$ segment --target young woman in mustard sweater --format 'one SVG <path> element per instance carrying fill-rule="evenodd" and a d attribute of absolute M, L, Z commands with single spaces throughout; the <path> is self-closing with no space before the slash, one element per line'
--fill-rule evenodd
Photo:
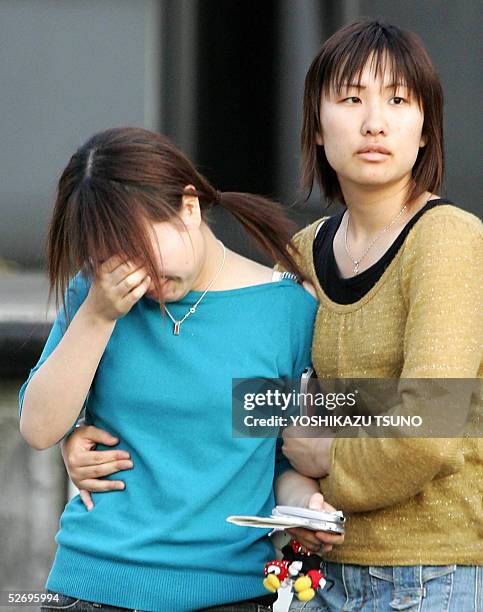
<path fill-rule="evenodd" d="M 294 238 L 300 252 L 298 263 L 315 288 L 320 303 L 315 326 L 312 359 L 319 378 L 396 378 L 404 388 L 400 410 L 424 409 L 417 378 L 479 378 L 482 374 L 482 225 L 478 219 L 439 196 L 443 177 L 442 88 L 429 58 L 416 36 L 380 21 L 363 21 L 347 26 L 329 38 L 313 62 L 306 78 L 302 139 L 304 187 L 311 191 L 315 181 L 328 200 L 343 204 L 343 212 L 316 222 Z M 345 543 L 327 555 L 327 576 L 336 583 L 308 603 L 293 602 L 291 610 L 455 610 L 467 612 L 483 609 L 483 582 L 482 443 L 476 436 L 461 438 L 297 438 L 287 431 L 283 450 L 295 469 L 306 476 L 309 490 L 312 476 L 318 479 L 325 500 L 348 515 Z M 458 397 L 453 411 L 470 408 L 476 414 L 481 403 L 481 386 L 476 385 L 471 396 Z M 281 478 L 285 482 L 295 475 L 287 471 Z"/>

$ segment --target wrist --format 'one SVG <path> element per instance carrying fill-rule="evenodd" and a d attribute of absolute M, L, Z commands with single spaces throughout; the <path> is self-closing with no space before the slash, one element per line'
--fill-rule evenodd
<path fill-rule="evenodd" d="M 111 319 L 103 315 L 90 306 L 89 295 L 80 307 L 78 312 L 84 320 L 86 324 L 98 330 L 102 333 L 103 331 L 111 333 L 118 319 Z"/>

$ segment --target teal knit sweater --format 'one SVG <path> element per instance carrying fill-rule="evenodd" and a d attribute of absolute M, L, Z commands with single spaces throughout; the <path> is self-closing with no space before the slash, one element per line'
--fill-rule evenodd
<path fill-rule="evenodd" d="M 310 347 L 317 302 L 290 279 L 251 287 L 207 293 L 197 312 L 183 323 L 180 336 L 174 336 L 171 320 L 161 317 L 158 302 L 143 297 L 124 318 L 118 321 L 101 360 L 86 403 L 86 421 L 119 437 L 119 447 L 130 452 L 135 467 L 121 475 L 127 487 L 122 491 L 93 494 L 94 509 L 88 513 L 78 495 L 68 503 L 61 517 L 57 554 L 46 587 L 69 596 L 122 607 L 161 612 L 187 611 L 265 595 L 262 584 L 263 566 L 274 554 L 265 530 L 242 528 L 226 523 L 225 518 L 230 514 L 269 515 L 274 504 L 273 485 L 276 440 L 272 438 L 236 438 L 232 437 L 231 392 L 232 378 L 267 377 L 298 377 L 310 361 Z M 88 283 L 78 275 L 68 291 L 68 302 L 73 314 L 88 293 Z M 40 359 L 29 378 L 57 346 L 64 328 L 64 317 L 59 314 Z M 193 291 L 169 309 L 179 319 L 202 294 Z M 21 403 L 28 379 L 19 393 Z"/>

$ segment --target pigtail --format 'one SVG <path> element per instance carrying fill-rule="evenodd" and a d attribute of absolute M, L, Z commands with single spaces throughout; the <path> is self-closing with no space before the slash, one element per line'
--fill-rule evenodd
<path fill-rule="evenodd" d="M 290 241 L 297 228 L 296 224 L 287 218 L 281 205 L 260 196 L 245 193 L 231 192 L 215 192 L 213 196 L 213 202 L 218 204 L 231 213 L 244 228 L 260 249 L 270 258 L 273 263 L 279 263 L 288 271 L 300 278 L 305 277 L 293 257 L 299 254 L 295 246 L 291 245 Z"/>

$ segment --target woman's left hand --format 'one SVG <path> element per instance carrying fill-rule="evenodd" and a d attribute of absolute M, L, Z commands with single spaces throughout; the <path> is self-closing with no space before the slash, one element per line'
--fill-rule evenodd
<path fill-rule="evenodd" d="M 307 438 L 299 437 L 307 434 L 307 428 L 292 426 L 284 429 L 283 434 L 283 444 L 282 451 L 296 471 L 305 476 L 313 478 L 320 478 L 326 475 L 330 472 L 330 462 L 331 448 L 334 438 Z"/>
<path fill-rule="evenodd" d="M 90 492 L 100 492 L 116 490 L 124 490 L 126 484 L 121 480 L 104 479 L 103 477 L 134 467 L 129 452 L 121 449 L 95 451 L 97 444 L 116 446 L 120 440 L 108 432 L 93 426 L 82 426 L 76 428 L 63 442 L 61 446 L 62 455 L 68 475 L 73 483 L 79 490 L 80 497 L 87 509 L 91 511 L 94 506 Z"/>

